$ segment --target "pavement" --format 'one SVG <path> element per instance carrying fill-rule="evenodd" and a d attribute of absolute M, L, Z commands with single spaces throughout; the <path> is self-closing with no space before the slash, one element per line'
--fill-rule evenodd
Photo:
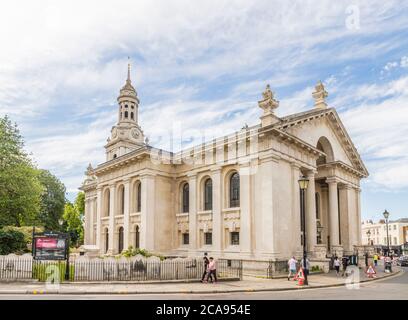
<path fill-rule="evenodd" d="M 268 279 L 251 276 L 244 276 L 243 281 L 221 281 L 215 284 L 210 283 L 206 284 L 198 282 L 187 282 L 183 281 L 139 283 L 83 283 L 79 282 L 73 283 L 51 284 L 40 282 L 0 282 L 0 297 L 6 295 L 44 295 L 48 294 L 77 295 L 102 295 L 153 294 L 202 294 L 275 291 L 300 290 L 333 287 L 344 286 L 348 286 L 353 283 L 371 282 L 389 277 L 395 277 L 403 272 L 401 268 L 393 267 L 393 273 L 384 273 L 381 265 L 377 271 L 376 278 L 372 279 L 367 278 L 362 269 L 357 273 L 352 276 L 346 277 L 337 277 L 334 270 L 327 274 L 322 274 L 310 275 L 308 278 L 309 282 L 309 286 L 298 286 L 296 281 L 284 279 Z"/>

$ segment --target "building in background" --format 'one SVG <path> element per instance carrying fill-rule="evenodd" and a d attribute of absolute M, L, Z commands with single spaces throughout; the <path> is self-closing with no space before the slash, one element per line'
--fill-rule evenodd
<path fill-rule="evenodd" d="M 367 220 L 362 222 L 361 229 L 361 237 L 364 245 L 369 245 L 373 246 L 382 251 L 387 248 L 387 234 L 386 223 L 384 219 L 380 219 L 379 221 L 375 223 L 371 220 Z M 403 249 L 401 247 L 408 242 L 408 218 L 397 219 L 399 220 L 388 221 L 388 234 L 390 249 L 399 252 Z"/>

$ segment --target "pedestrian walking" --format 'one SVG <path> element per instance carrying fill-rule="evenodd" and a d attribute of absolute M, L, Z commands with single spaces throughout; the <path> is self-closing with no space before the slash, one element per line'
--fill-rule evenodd
<path fill-rule="evenodd" d="M 379 257 L 377 253 L 375 253 L 373 257 L 374 265 L 376 268 L 377 266 Z"/>
<path fill-rule="evenodd" d="M 211 277 L 211 282 L 217 283 L 216 268 L 216 263 L 213 257 L 210 257 L 209 260 L 207 275 L 207 278 L 205 282 L 209 282 L 208 281 Z M 212 276 L 214 277 L 214 281 L 212 280 Z"/>
<path fill-rule="evenodd" d="M 347 271 L 347 267 L 349 263 L 349 258 L 347 256 L 343 256 L 342 259 L 342 264 L 343 268 L 341 277 L 342 276 L 343 278 L 343 276 L 347 276 L 346 271 Z"/>
<path fill-rule="evenodd" d="M 304 270 L 304 273 L 307 275 L 309 275 L 310 266 L 310 262 L 308 258 L 306 258 L 306 266 L 305 268 L 304 259 L 302 258 L 300 265 Z"/>
<path fill-rule="evenodd" d="M 296 274 L 296 269 L 297 261 L 294 256 L 288 260 L 288 269 L 289 267 L 288 282 L 293 274 L 294 277 Z"/>
<path fill-rule="evenodd" d="M 204 255 L 203 259 L 204 265 L 204 273 L 203 271 L 201 282 L 205 282 L 204 281 L 207 275 L 208 271 L 208 266 L 210 261 L 209 260 L 207 256 L 207 252 L 205 252 Z M 211 279 L 212 281 L 212 276 Z"/>
<path fill-rule="evenodd" d="M 339 276 L 340 272 L 340 261 L 337 256 L 334 259 L 334 260 L 333 264 L 336 271 L 336 276 Z"/>

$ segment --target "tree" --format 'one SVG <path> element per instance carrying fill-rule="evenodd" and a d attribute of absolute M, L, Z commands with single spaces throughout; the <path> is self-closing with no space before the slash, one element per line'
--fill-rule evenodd
<path fill-rule="evenodd" d="M 75 200 L 74 204 L 69 202 L 65 205 L 63 218 L 66 223 L 66 230 L 70 233 L 71 239 L 71 243 L 75 246 L 80 246 L 83 242 L 83 232 L 84 234 L 83 225 L 84 203 L 84 192 L 79 192 Z"/>
<path fill-rule="evenodd" d="M 61 219 L 64 213 L 65 199 L 65 195 L 66 189 L 64 185 L 58 178 L 53 175 L 47 170 L 38 170 L 38 178 L 43 187 L 43 191 L 41 197 L 41 203 L 40 212 L 38 216 L 38 220 L 40 224 L 44 226 L 46 230 L 57 230 L 60 228 L 58 220 Z"/>
<path fill-rule="evenodd" d="M 27 225 L 36 220 L 40 207 L 40 198 L 42 191 L 42 187 L 37 176 L 37 171 L 28 156 L 23 149 L 24 142 L 15 123 L 14 126 L 6 115 L 4 118 L 0 118 L 0 227 L 6 225 L 14 225 L 16 226 Z"/>

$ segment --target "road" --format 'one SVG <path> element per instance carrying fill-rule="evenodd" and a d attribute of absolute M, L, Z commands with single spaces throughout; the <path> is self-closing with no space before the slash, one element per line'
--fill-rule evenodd
<path fill-rule="evenodd" d="M 381 300 L 385 299 L 408 300 L 408 268 L 404 268 L 404 272 L 402 274 L 382 280 L 359 284 L 359 288 L 353 289 L 349 289 L 343 286 L 339 287 L 301 290 L 281 291 L 259 292 L 232 293 L 212 294 L 167 294 L 163 295 L 149 294 L 144 295 L 142 294 L 128 295 L 124 294 L 116 295 L 16 295 L 0 296 L 0 300 L 20 299 L 23 300 L 42 300 L 46 299 L 65 300 L 97 300 L 101 299 L 106 300 L 184 300 L 250 300 L 254 299 L 261 300 L 300 300 L 304 299 L 313 300 L 330 300 L 334 299 L 339 300 L 345 299 L 349 300 L 370 299 L 370 300 L 377 299 Z"/>

